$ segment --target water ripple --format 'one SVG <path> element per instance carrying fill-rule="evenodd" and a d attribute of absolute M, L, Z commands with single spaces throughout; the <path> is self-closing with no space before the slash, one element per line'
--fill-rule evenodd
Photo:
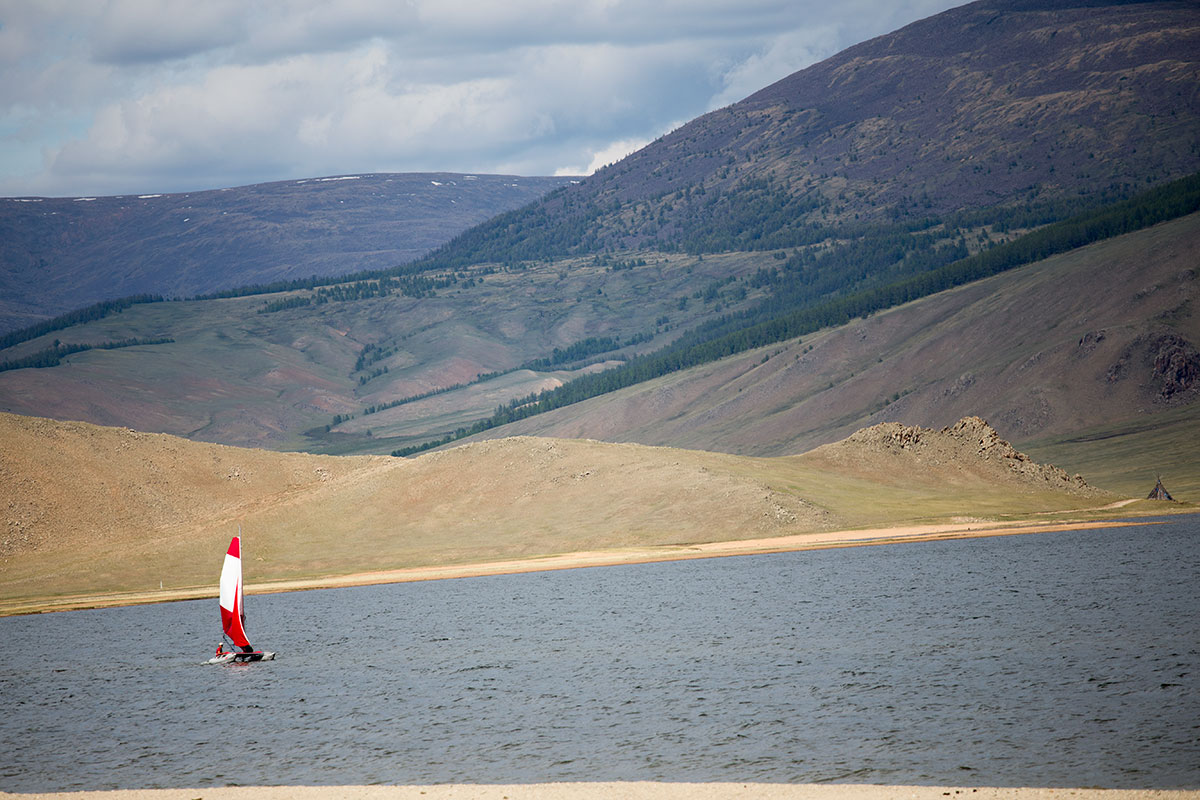
<path fill-rule="evenodd" d="M 0 629 L 10 643 L 0 662 L 0 790 L 22 792 L 224 785 L 632 780 L 909 783 L 1192 788 L 1200 786 L 1200 547 L 1200 516 L 1161 526 L 891 546 L 482 578 L 251 597 L 251 628 L 262 644 L 281 653 L 273 664 L 199 667 L 215 634 L 215 603 L 199 602 L 2 619 Z"/>

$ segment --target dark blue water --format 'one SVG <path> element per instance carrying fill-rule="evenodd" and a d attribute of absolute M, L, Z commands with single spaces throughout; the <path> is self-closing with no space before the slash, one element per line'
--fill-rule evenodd
<path fill-rule="evenodd" d="M 900 783 L 1200 788 L 1200 515 L 1153 526 L 758 556 L 248 597 L 250 631 L 257 645 L 280 652 L 277 662 L 242 666 L 201 666 L 219 639 L 216 600 L 0 619 L 0 791 L 246 785 L 622 780 Z"/>

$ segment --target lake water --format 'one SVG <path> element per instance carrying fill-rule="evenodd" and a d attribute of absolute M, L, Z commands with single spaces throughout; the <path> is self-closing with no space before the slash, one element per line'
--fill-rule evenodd
<path fill-rule="evenodd" d="M 1200 779 L 1200 515 L 1160 525 L 578 570 L 248 597 L 248 627 L 257 645 L 280 653 L 272 664 L 203 667 L 220 636 L 215 600 L 0 619 L 0 790 L 19 791 L 250 785 L 630 780 L 824 782 L 1195 788 Z"/>

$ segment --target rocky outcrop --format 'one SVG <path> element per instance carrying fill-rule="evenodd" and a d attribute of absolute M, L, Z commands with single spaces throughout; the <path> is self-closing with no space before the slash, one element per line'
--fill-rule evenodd
<path fill-rule="evenodd" d="M 1200 354 L 1192 344 L 1182 337 L 1175 334 L 1164 334 L 1153 340 L 1150 346 L 1154 373 L 1159 395 L 1166 400 L 1188 390 L 1200 380 Z"/>
<path fill-rule="evenodd" d="M 910 453 L 922 461 L 944 465 L 956 463 L 964 467 L 982 466 L 999 467 L 1002 473 L 1033 483 L 1048 485 L 1068 491 L 1090 493 L 1099 491 L 1088 485 L 1081 475 L 1070 475 L 1059 467 L 1039 464 L 1004 440 L 989 423 L 977 416 L 969 416 L 948 427 L 938 430 L 895 423 L 885 423 L 860 430 L 848 437 L 844 443 L 875 453 Z"/>
<path fill-rule="evenodd" d="M 1200 351 L 1187 339 L 1176 333 L 1169 332 L 1139 336 L 1127 347 L 1116 362 L 1107 370 L 1106 378 L 1110 385 L 1132 375 L 1142 381 L 1145 388 L 1156 400 L 1178 402 L 1190 391 L 1200 387 Z"/>

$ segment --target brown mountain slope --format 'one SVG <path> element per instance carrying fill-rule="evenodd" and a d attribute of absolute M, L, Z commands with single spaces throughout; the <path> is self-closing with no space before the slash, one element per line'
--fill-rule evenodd
<path fill-rule="evenodd" d="M 1200 276 L 1194 254 L 1200 251 L 1200 214 L 1091 246 L 794 341 L 736 356 L 503 427 L 502 434 L 591 438 L 764 455 L 798 452 L 846 436 L 861 427 L 895 419 L 940 428 L 969 413 L 990 419 L 1018 441 L 1067 439 L 1098 427 L 1134 423 L 1153 429 L 1157 417 L 1169 422 L 1200 419 Z M 1150 460 L 1140 465 L 1144 476 L 1166 468 L 1171 462 Z M 1187 474 L 1200 479 L 1200 457 L 1191 456 Z"/>
<path fill-rule="evenodd" d="M 766 88 L 744 101 L 753 116 L 807 115 L 812 122 L 798 125 L 773 148 L 786 160 L 790 144 L 808 140 L 814 168 L 844 175 L 847 189 L 864 189 L 884 205 L 916 200 L 937 211 L 988 205 L 1032 186 L 1049 193 L 1106 186 L 1109 182 L 1161 180 L 1194 161 L 1200 19 L 1194 4 L 1180 2 L 1088 3 L 1059 0 L 984 0 L 947 11 L 861 45 Z"/>
<path fill-rule="evenodd" d="M 227 538 L 241 525 L 247 537 L 247 580 L 253 583 L 440 564 L 469 563 L 630 546 L 679 545 L 970 517 L 983 518 L 1094 507 L 1112 498 L 1055 469 L 1038 467 L 1010 449 L 982 421 L 973 419 L 943 432 L 888 426 L 809 454 L 772 459 L 588 441 L 519 438 L 476 443 L 410 460 L 375 457 L 338 458 L 232 448 L 119 429 L 0 414 L 0 509 L 4 509 L 0 548 L 0 604 L 90 593 L 208 587 Z"/>
<path fill-rule="evenodd" d="M 494 248 L 507 225 L 520 232 L 520 248 L 542 235 L 572 252 L 607 247 L 643 247 L 662 241 L 694 251 L 787 247 L 812 241 L 813 225 L 886 221 L 1067 200 L 1116 187 L 1139 187 L 1200 170 L 1200 16 L 1193 2 L 1073 2 L 1069 0 L 982 0 L 949 10 L 845 50 L 729 106 L 701 116 L 568 190 L 548 196 L 522 217 L 494 221 L 495 238 L 474 237 Z"/>

